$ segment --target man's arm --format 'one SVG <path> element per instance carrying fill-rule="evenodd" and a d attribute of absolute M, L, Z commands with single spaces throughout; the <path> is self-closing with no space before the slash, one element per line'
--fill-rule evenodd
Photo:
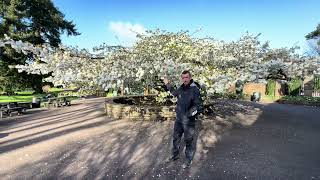
<path fill-rule="evenodd" d="M 172 85 L 168 83 L 169 84 L 166 84 L 167 89 L 169 90 L 172 95 L 176 97 L 178 94 L 178 90 L 174 88 L 173 87 Z"/>
<path fill-rule="evenodd" d="M 176 97 L 178 94 L 178 90 L 177 90 L 174 88 L 173 87 L 169 82 L 168 78 L 166 77 L 165 76 L 163 80 L 167 88 L 170 92 L 172 95 Z"/>

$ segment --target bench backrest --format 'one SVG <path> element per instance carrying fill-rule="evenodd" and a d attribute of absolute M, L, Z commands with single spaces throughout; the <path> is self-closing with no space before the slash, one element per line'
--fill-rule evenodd
<path fill-rule="evenodd" d="M 15 101 L 15 103 L 9 103 L 7 106 L 8 110 L 10 108 L 18 107 L 18 105 Z"/>

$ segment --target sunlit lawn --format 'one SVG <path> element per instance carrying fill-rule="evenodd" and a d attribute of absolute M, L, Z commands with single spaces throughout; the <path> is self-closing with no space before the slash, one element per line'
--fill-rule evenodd
<path fill-rule="evenodd" d="M 32 98 L 35 97 L 42 97 L 46 95 L 44 94 L 38 94 L 34 95 L 19 95 L 9 96 L 5 96 L 1 95 L 0 98 L 0 103 L 11 102 L 32 102 Z"/>
<path fill-rule="evenodd" d="M 41 98 L 45 96 L 47 94 L 33 94 L 34 91 L 19 91 L 14 93 L 16 93 L 16 95 L 8 96 L 4 95 L 0 95 L 0 103 L 15 102 L 32 102 L 32 98 L 35 97 Z M 56 93 L 58 93 L 64 91 L 64 89 L 58 88 L 50 88 L 49 92 Z"/>

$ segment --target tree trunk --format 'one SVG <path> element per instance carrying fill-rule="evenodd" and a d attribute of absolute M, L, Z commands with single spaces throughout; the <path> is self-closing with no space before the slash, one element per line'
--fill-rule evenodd
<path fill-rule="evenodd" d="M 124 81 L 122 81 L 121 86 L 121 96 L 124 96 L 125 92 L 123 91 L 125 90 L 124 85 Z"/>

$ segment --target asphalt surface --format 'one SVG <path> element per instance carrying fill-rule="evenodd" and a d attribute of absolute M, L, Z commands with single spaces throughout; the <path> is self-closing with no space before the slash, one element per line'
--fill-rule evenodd
<path fill-rule="evenodd" d="M 19 117 L 0 119 L 0 179 L 222 179 L 261 179 L 265 180 L 278 179 L 298 180 L 311 179 L 320 179 L 320 109 L 315 107 L 277 104 L 257 104 L 234 101 L 216 102 L 214 112 L 210 117 L 202 118 L 197 127 L 197 150 L 191 168 L 186 170 L 180 168 L 185 158 L 182 151 L 179 161 L 165 164 L 165 159 L 170 156 L 173 122 L 147 122 L 109 119 L 104 114 L 103 99 L 92 99 L 69 107 L 49 110 L 38 110 Z"/>

